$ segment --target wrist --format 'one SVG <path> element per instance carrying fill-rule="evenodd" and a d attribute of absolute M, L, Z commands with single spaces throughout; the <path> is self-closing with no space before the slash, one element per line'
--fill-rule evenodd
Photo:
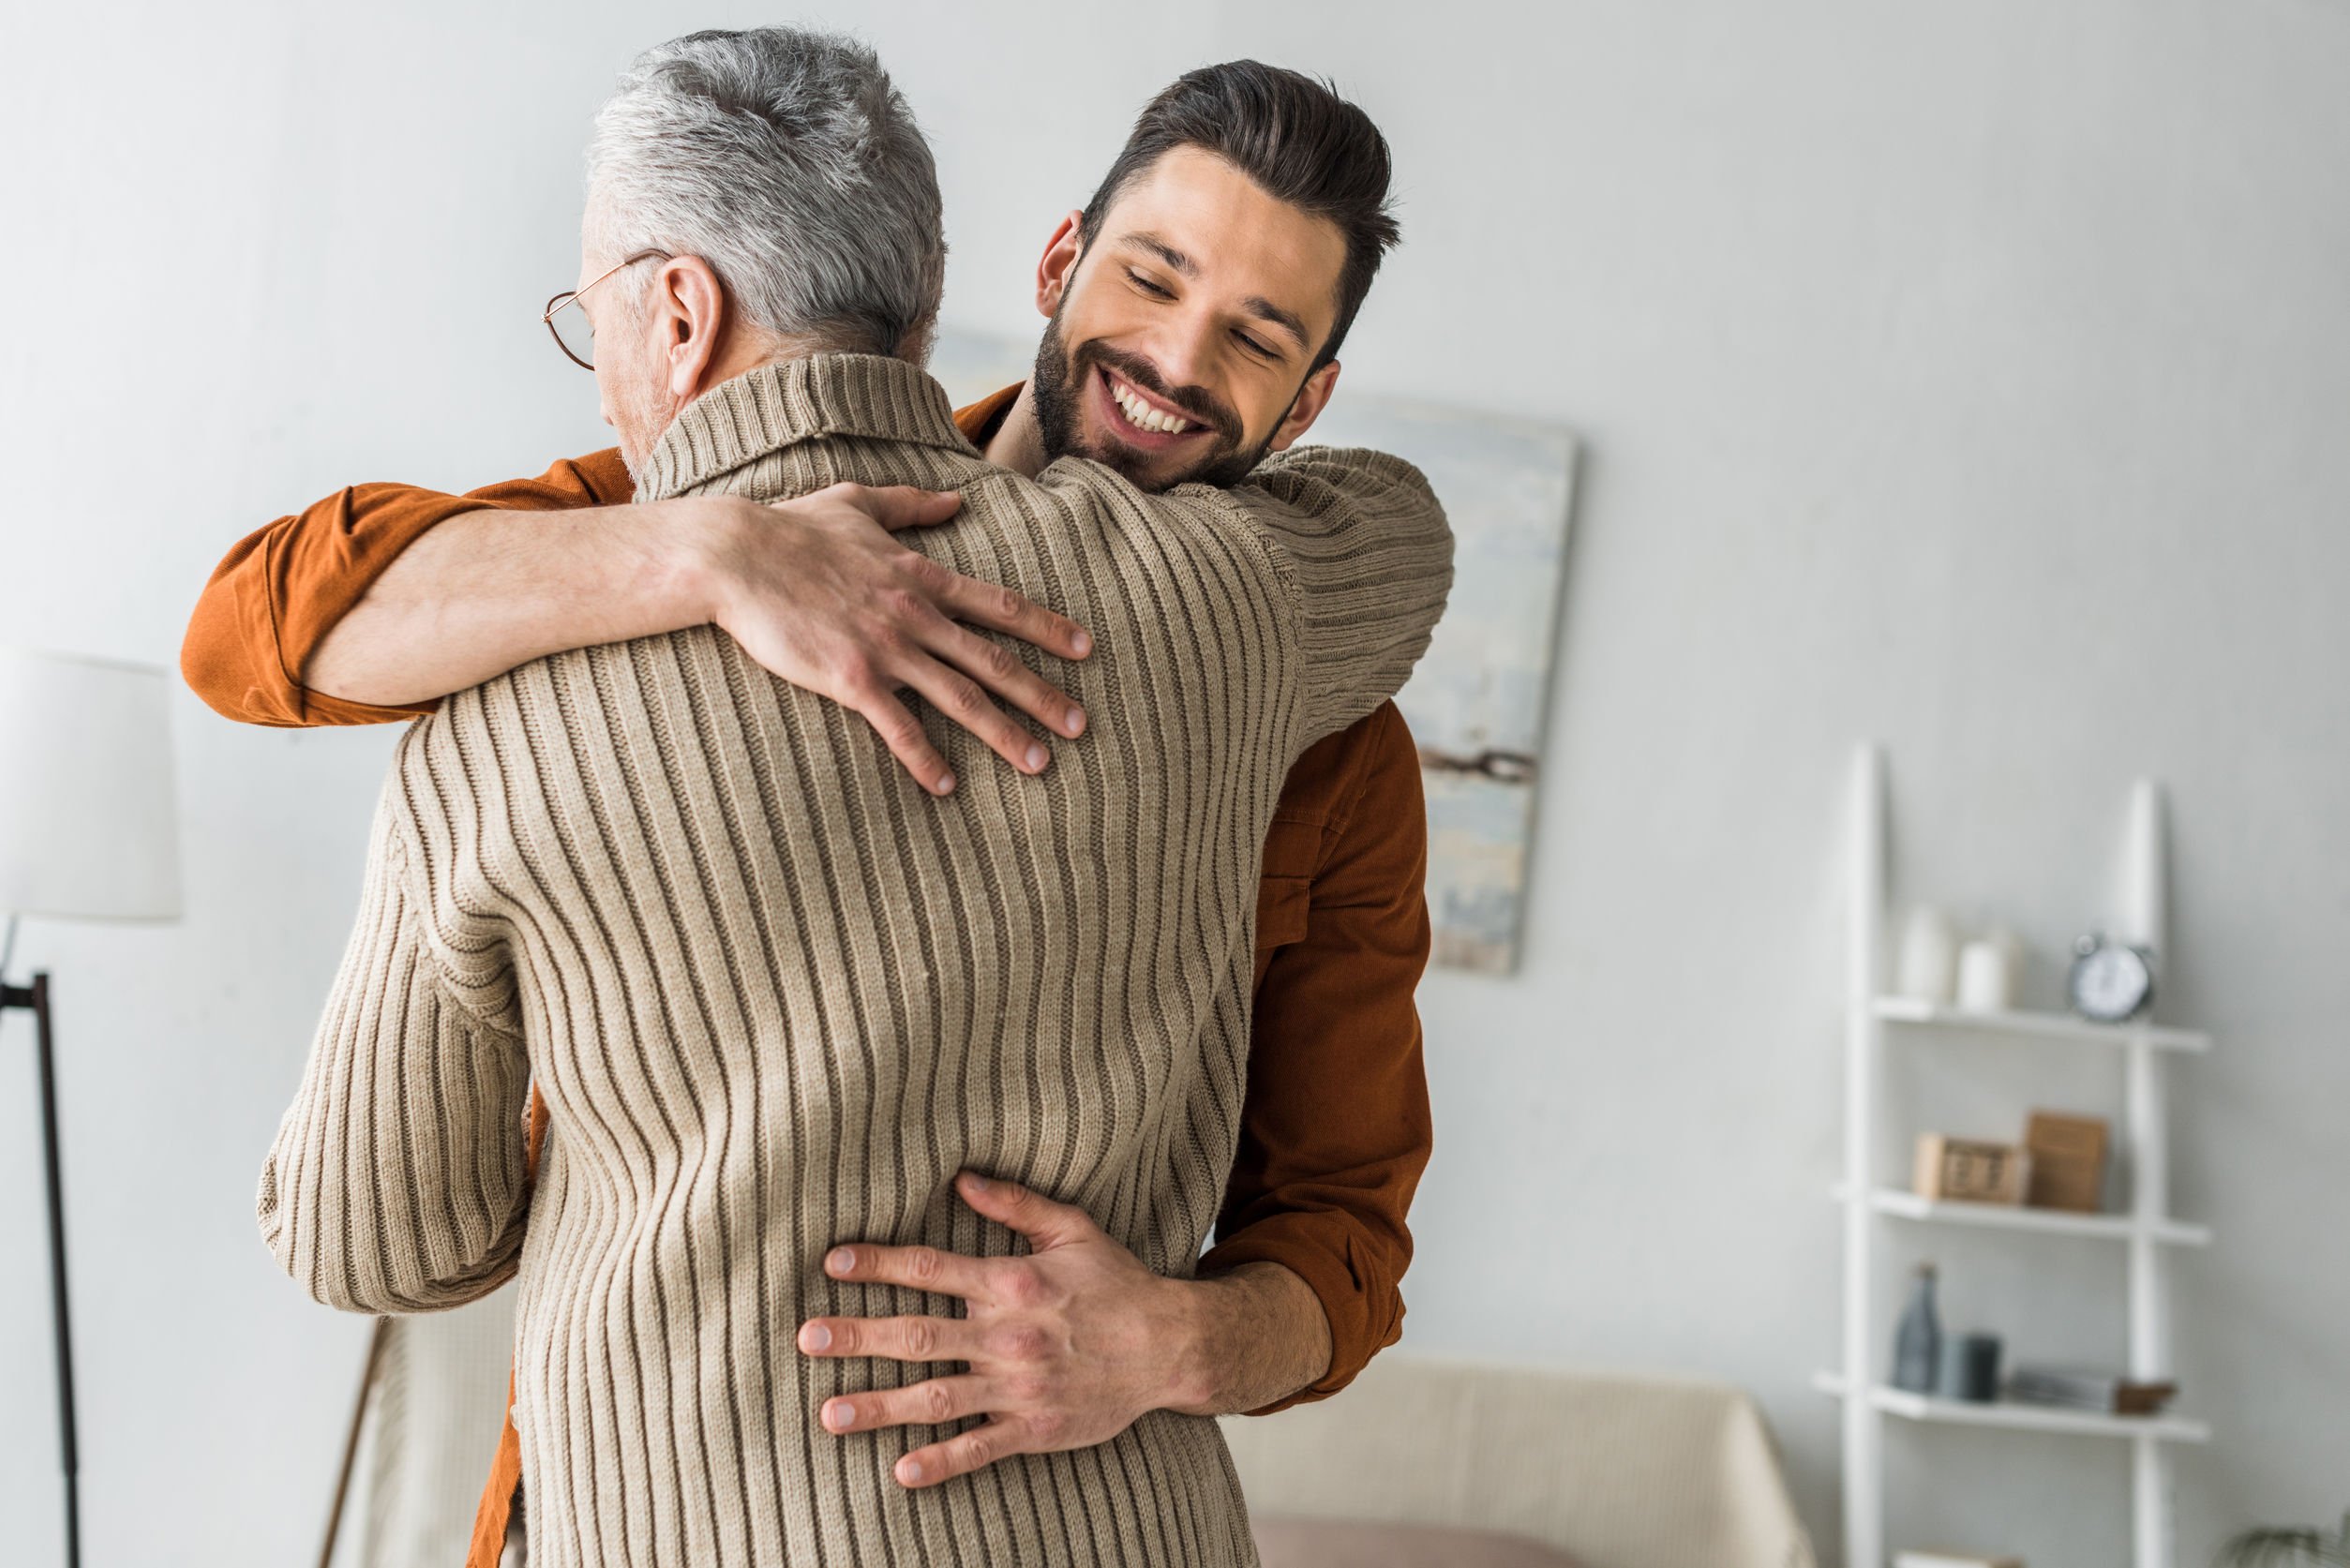
<path fill-rule="evenodd" d="M 733 497 L 705 497 L 650 503 L 641 509 L 654 513 L 650 519 L 663 541 L 661 554 L 681 605 L 694 623 L 726 625 L 746 543 L 746 520 L 756 505 Z M 665 519 L 654 509 L 667 510 L 671 515 Z"/>
<path fill-rule="evenodd" d="M 1167 1280 L 1171 1306 L 1168 1352 L 1160 1362 L 1163 1369 L 1158 1407 L 1184 1414 L 1204 1415 L 1222 1413 L 1220 1405 L 1224 1390 L 1221 1322 L 1229 1313 L 1233 1280 L 1221 1276 L 1184 1280 Z"/>
<path fill-rule="evenodd" d="M 1279 1402 L 1323 1380 L 1331 1366 L 1335 1344 L 1322 1300 L 1297 1273 L 1271 1260 L 1253 1260 L 1184 1283 L 1183 1329 L 1174 1336 L 1165 1379 L 1169 1408 L 1185 1414 L 1220 1415 L 1250 1411 Z"/>

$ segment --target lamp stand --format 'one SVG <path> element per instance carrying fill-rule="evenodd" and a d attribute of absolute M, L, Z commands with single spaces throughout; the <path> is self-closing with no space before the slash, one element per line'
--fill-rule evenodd
<path fill-rule="evenodd" d="M 61 1189 L 58 1127 L 49 974 L 37 971 L 29 987 L 10 986 L 0 980 L 0 1018 L 12 1008 L 28 1008 L 35 1015 L 45 1162 L 56 1372 L 61 1428 L 61 1453 L 65 1483 L 67 1568 L 80 1568 L 78 1453 Z"/>

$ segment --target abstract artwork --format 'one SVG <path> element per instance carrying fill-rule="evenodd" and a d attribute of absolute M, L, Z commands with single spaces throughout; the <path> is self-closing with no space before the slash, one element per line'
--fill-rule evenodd
<path fill-rule="evenodd" d="M 1424 471 L 1445 508 L 1456 534 L 1455 579 L 1449 608 L 1425 658 L 1397 701 L 1419 746 L 1429 823 L 1428 892 L 1438 964 L 1491 974 L 1515 968 L 1563 584 L 1577 447 L 1566 430 L 1354 393 L 1343 388 L 1308 437 L 1311 442 L 1371 447 L 1403 456 Z M 942 332 L 931 368 L 959 405 L 1025 377 L 1034 347 L 971 334 Z"/>

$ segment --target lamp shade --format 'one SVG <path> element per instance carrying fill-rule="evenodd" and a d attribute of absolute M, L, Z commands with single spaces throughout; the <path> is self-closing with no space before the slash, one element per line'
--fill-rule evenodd
<path fill-rule="evenodd" d="M 181 913 L 177 826 L 169 715 L 169 678 L 162 668 L 0 648 L 0 912 L 68 918 L 172 919 Z"/>

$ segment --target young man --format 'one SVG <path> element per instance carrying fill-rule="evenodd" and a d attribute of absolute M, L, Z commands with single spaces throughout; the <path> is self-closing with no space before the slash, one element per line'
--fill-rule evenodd
<path fill-rule="evenodd" d="M 1183 1364 L 1202 1405 L 1269 1409 L 1272 1398 L 1335 1389 L 1395 1332 L 1394 1281 L 1409 1250 L 1401 1214 L 1426 1154 L 1426 1114 L 1409 994 L 1427 948 L 1417 889 L 1420 819 L 1409 743 L 1388 708 L 1300 759 L 1269 837 L 1255 971 L 1258 1045 L 1249 1063 L 1239 1163 L 1223 1197 L 1223 1246 L 1202 1263 L 1266 1285 L 1207 1347 L 1190 1310 L 1167 1308 L 1160 1287 L 1192 1282 L 1150 1278 L 1076 1209 L 1016 1191 L 973 1206 L 1023 1231 L 1038 1252 L 1098 1253 L 1102 1266 L 1070 1271 L 1085 1298 L 1057 1321 L 1122 1330 L 1131 1365 Z M 1260 67 L 1197 72 L 1155 103 L 1087 214 L 1062 225 L 1040 272 L 1040 302 L 1053 316 L 1034 381 L 970 417 L 992 455 L 1029 471 L 1064 452 L 1093 455 L 1154 489 L 1195 478 L 1235 481 L 1309 426 L 1336 379 L 1335 351 L 1389 231 L 1316 213 L 1375 215 L 1385 186 L 1383 148 L 1372 186 L 1335 193 L 1328 171 L 1279 153 L 1237 164 L 1214 140 L 1272 109 L 1336 105 L 1317 89 Z M 190 681 L 244 717 L 314 722 L 402 716 L 284 690 L 278 709 L 222 690 L 219 632 L 241 592 L 274 590 L 288 599 L 267 665 L 298 671 L 306 620 L 322 656 L 344 632 L 381 635 L 400 615 L 397 576 L 426 594 L 427 545 L 449 545 L 437 569 L 452 586 L 469 582 L 463 528 L 517 556 L 552 541 L 482 501 L 565 503 L 618 493 L 609 454 L 557 468 L 537 490 L 466 500 L 371 488 L 266 530 L 225 563 L 189 635 Z M 785 578 L 796 591 L 819 559 L 833 561 L 837 608 L 871 598 L 854 570 L 880 567 L 928 599 L 934 639 L 946 613 L 1025 632 L 1059 653 L 1079 654 L 1073 628 L 881 544 L 836 505 L 802 507 L 808 530 L 837 551 L 802 550 Z M 1012 1421 L 995 1400 L 995 1440 L 911 1456 L 926 1485 L 989 1456 L 1058 1440 L 1102 1441 L 1169 1390 L 1111 1387 L 1104 1368 L 1064 1366 Z M 712 577 L 710 540 L 746 524 L 745 508 L 674 500 L 581 515 L 590 548 L 561 552 L 575 572 L 636 525 L 708 553 L 667 581 L 688 605 Z M 812 1322 L 800 1337 L 805 1351 L 936 1359 L 943 1340 L 906 1341 L 910 1324 L 842 1316 Z M 845 1432 L 939 1418 L 935 1399 L 968 1392 L 969 1375 L 825 1408 L 827 1425 Z M 489 674 L 545 650 L 485 592 L 445 651 L 494 660 Z M 1064 719 L 1067 702 L 1032 672 L 942 638 L 930 645 L 1032 712 Z M 651 457 L 664 415 L 649 377 L 606 405 L 638 467 Z M 1276 1322 L 1302 1278 L 1312 1354 L 1256 1356 L 1234 1322 Z M 304 574 L 306 539 L 349 518 L 358 559 L 337 575 Z M 624 617 L 660 609 L 607 604 L 570 620 L 571 635 L 641 635 Z M 890 1280 L 892 1269 L 943 1266 L 870 1247 L 840 1277 Z M 1368 1055 L 1373 1090 L 1352 1107 L 1325 1100 Z M 905 495 L 867 502 L 894 520 L 938 515 Z M 804 602 L 773 618 L 800 636 L 825 613 Z M 900 734 L 891 746 L 926 784 L 942 783 Z M 1033 772 L 1042 766 L 999 731 L 988 739 Z M 870 665 L 856 695 L 870 717 L 877 674 Z M 967 694 L 938 703 L 984 726 Z M 651 288 L 665 299 L 676 259 L 665 261 Z M 528 607 L 548 578 L 509 589 Z M 741 582 L 719 599 L 748 619 Z M 581 311 L 604 279 L 582 270 Z M 728 616 L 674 613 L 666 626 Z M 1392 823 L 1404 852 L 1379 842 Z M 1285 845 L 1298 871 L 1276 870 Z"/>

